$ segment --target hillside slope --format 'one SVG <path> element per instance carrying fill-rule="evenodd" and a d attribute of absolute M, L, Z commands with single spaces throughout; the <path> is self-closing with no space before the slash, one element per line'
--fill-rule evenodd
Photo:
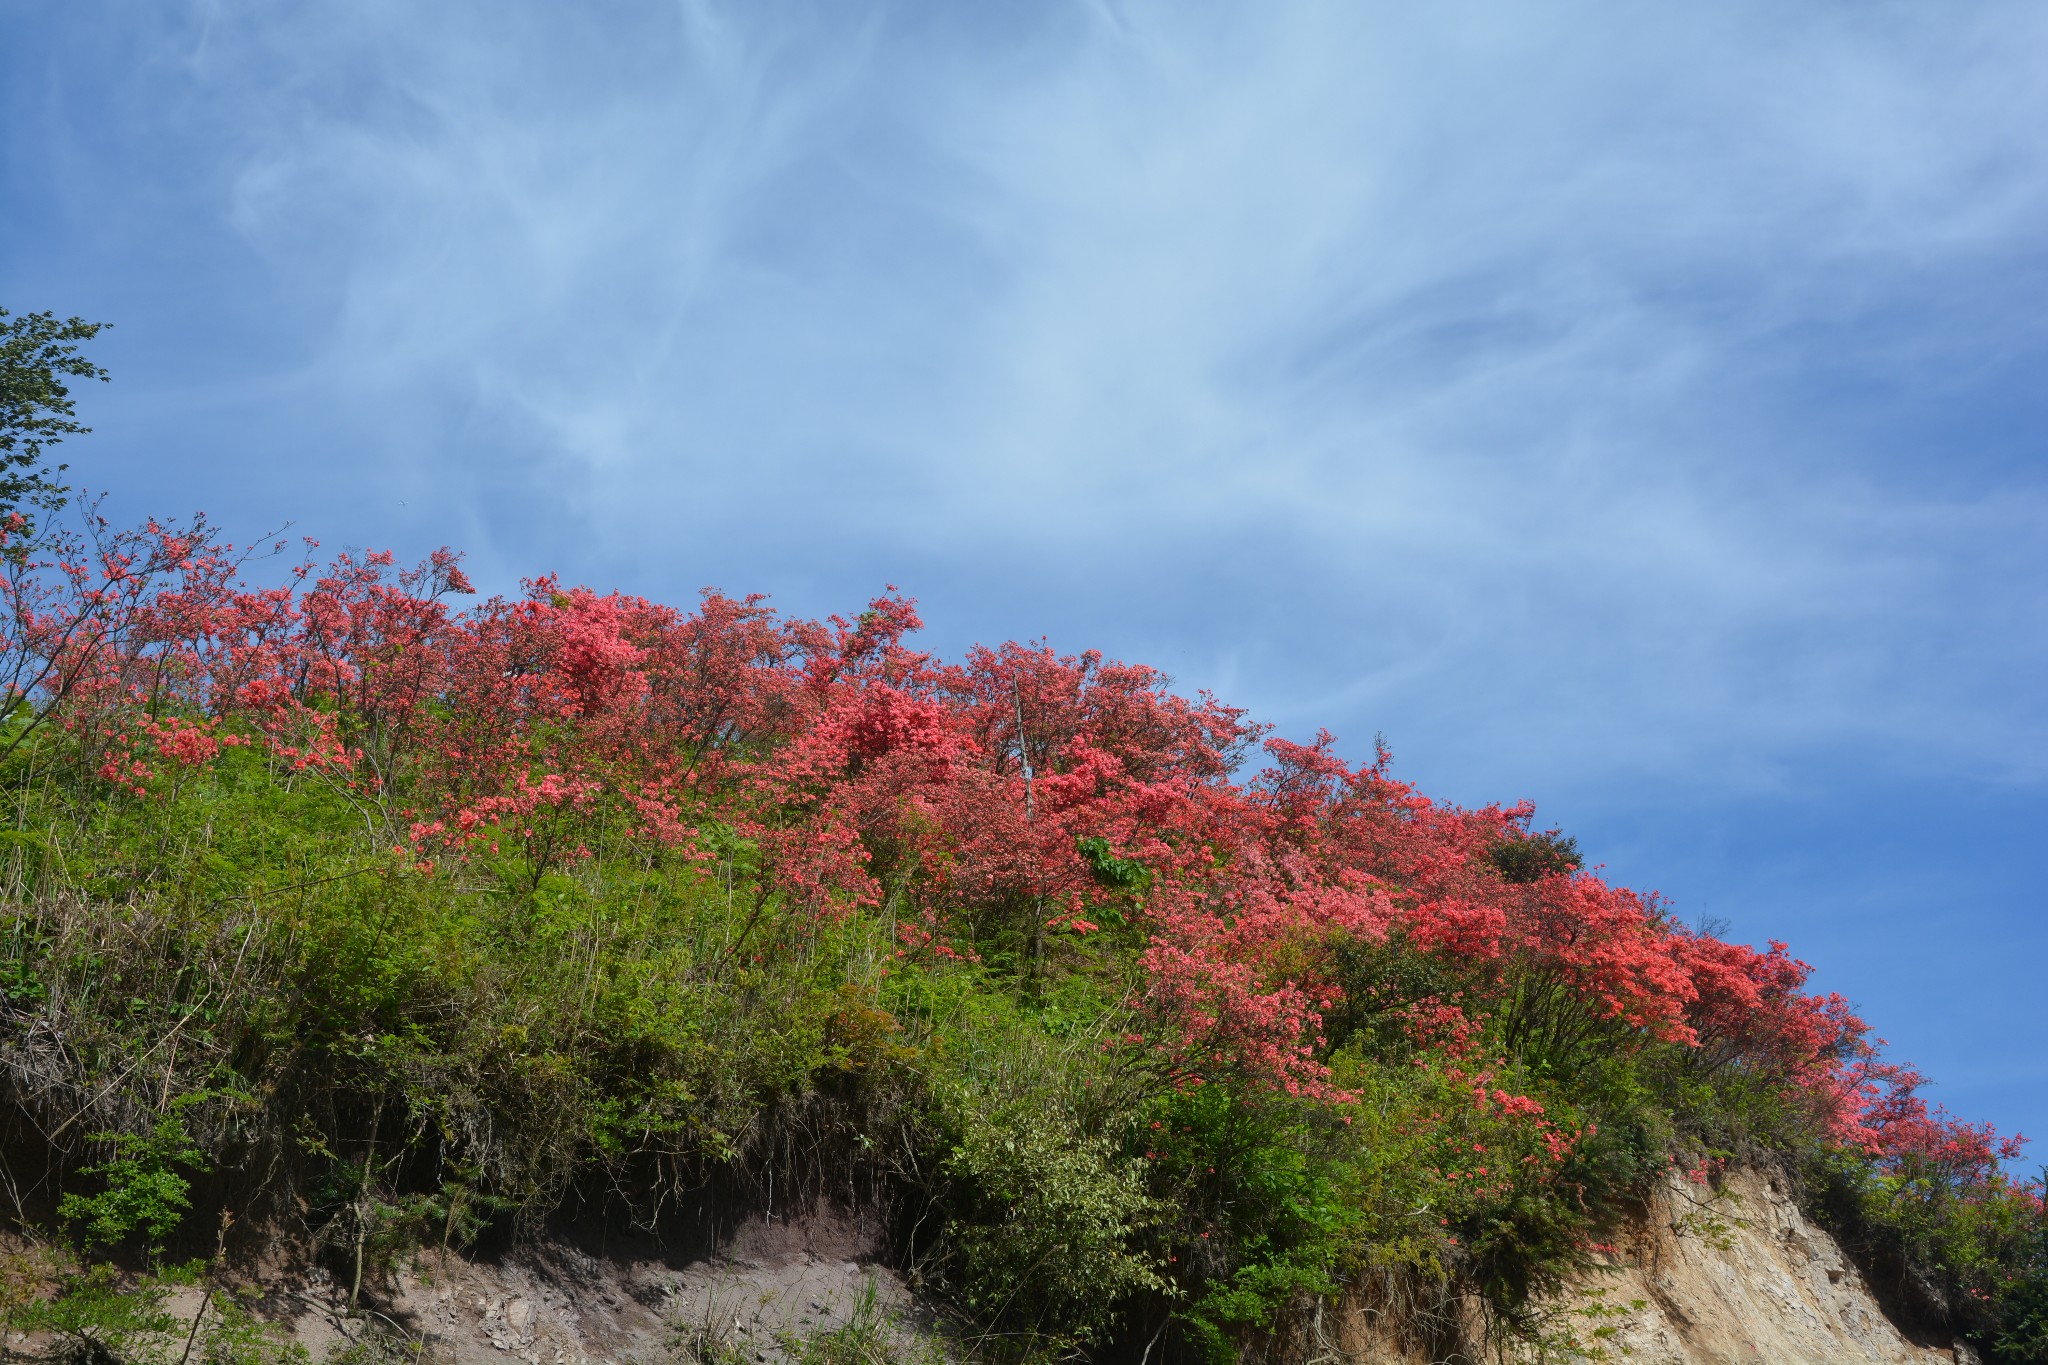
<path fill-rule="evenodd" d="M 606 1254 L 563 1242 L 537 1242 L 501 1259 L 426 1258 L 388 1281 L 375 1318 L 345 1319 L 346 1287 L 320 1275 L 270 1298 L 284 1309 L 294 1336 L 317 1359 L 369 1329 L 398 1330 L 393 1344 L 457 1365 L 610 1365 L 707 1360 L 802 1361 L 823 1339 L 860 1340 L 896 1361 L 944 1361 L 961 1356 L 957 1329 L 941 1329 L 885 1257 L 875 1228 L 823 1211 L 795 1219 L 751 1219 L 710 1256 L 678 1262 L 630 1248 Z M 1807 1219 L 1778 1177 L 1742 1168 L 1707 1190 L 1674 1173 L 1616 1234 L 1614 1253 L 1550 1303 L 1550 1356 L 1510 1349 L 1520 1359 L 1606 1358 L 1655 1365 L 1969 1365 L 1980 1359 L 1966 1344 L 1916 1344 L 1887 1318 L 1863 1276 L 1830 1235 Z M 1491 1357 L 1482 1341 L 1422 1345 L 1426 1325 L 1398 1317 L 1355 1293 L 1335 1303 L 1267 1358 L 1274 1365 L 1426 1365 Z"/>
<path fill-rule="evenodd" d="M 450 552 L 401 571 L 388 555 L 345 555 L 248 586 L 245 557 L 199 526 L 25 534 L 17 519 L 0 538 L 0 1032 L 0 1211 L 34 1254 L 0 1266 L 0 1321 L 100 1364 L 154 1359 L 164 1295 L 208 1283 L 212 1315 L 172 1362 L 256 1365 L 265 1349 L 222 1286 L 284 1250 L 362 1293 L 423 1256 L 541 1244 L 562 1225 L 683 1248 L 795 1208 L 855 1208 L 973 1354 L 995 1365 L 1075 1360 L 1254 1365 L 1326 1325 L 1356 1284 L 1455 1326 L 1456 1305 L 1526 1344 L 1555 1339 L 1557 1299 L 1678 1168 L 1700 1182 L 1747 1152 L 1825 1191 L 1831 1220 L 1909 1274 L 1922 1315 L 2016 1360 L 2048 1360 L 2048 1226 L 2039 1185 L 2004 1172 L 2016 1144 L 1930 1108 L 1841 997 L 1814 992 L 1786 944 L 1730 944 L 1683 922 L 1658 898 L 1611 884 L 1526 804 L 1458 808 L 1394 776 L 1384 747 L 1356 763 L 1326 733 L 1299 744 L 1142 666 L 1016 642 L 946 662 L 914 649 L 915 604 L 888 594 L 851 620 L 803 621 L 711 592 L 692 610 L 535 579 L 518 597 L 457 605 L 471 588 Z"/>

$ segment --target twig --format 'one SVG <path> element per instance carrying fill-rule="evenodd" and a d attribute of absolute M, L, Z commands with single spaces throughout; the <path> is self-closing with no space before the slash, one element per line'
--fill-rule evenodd
<path fill-rule="evenodd" d="M 232 1211 L 222 1208 L 217 1236 L 216 1251 L 201 1279 L 201 1297 L 178 1365 L 188 1365 L 205 1312 L 211 1301 L 213 1276 L 224 1255 L 225 1239 L 233 1218 Z"/>
<path fill-rule="evenodd" d="M 252 901 L 264 896 L 298 890 L 342 880 L 378 870 L 378 865 L 372 864 L 343 873 L 279 887 L 267 887 L 262 890 L 223 898 L 225 902 Z"/>

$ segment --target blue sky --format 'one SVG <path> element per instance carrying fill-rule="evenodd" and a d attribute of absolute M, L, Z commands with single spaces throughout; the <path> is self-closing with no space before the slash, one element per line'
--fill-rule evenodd
<path fill-rule="evenodd" d="M 0 303 L 114 321 L 96 351 L 117 381 L 84 397 L 95 431 L 65 453 L 123 515 L 204 509 L 246 538 L 286 521 L 334 546 L 459 547 L 491 588 L 538 570 L 682 601 L 709 583 L 812 613 L 854 607 L 892 581 L 922 600 L 935 647 L 1035 636 L 1160 665 L 1303 738 L 1327 724 L 1355 755 L 1384 731 L 1402 775 L 1459 802 L 1530 797 L 1616 876 L 1753 940 L 1786 938 L 1966 1115 L 2048 1135 L 2048 937 L 2040 872 L 2048 757 L 2048 11 L 2037 5 L 1208 4 L 484 3 L 0 0 Z"/>

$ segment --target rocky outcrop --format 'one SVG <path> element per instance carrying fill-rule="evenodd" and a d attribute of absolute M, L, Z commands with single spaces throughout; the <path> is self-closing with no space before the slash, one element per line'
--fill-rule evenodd
<path fill-rule="evenodd" d="M 1888 1318 L 1864 1278 L 1829 1234 L 1808 1219 L 1784 1183 L 1765 1172 L 1736 1169 L 1714 1186 L 1701 1186 L 1675 1171 L 1653 1191 L 1643 1214 L 1621 1231 L 1598 1267 L 1538 1310 L 1539 1345 L 1484 1346 L 1483 1316 L 1471 1301 L 1427 1302 L 1395 1277 L 1361 1283 L 1344 1302 L 1314 1315 L 1280 1353 L 1288 1360 L 1333 1365 L 1474 1365 L 1480 1361 L 1552 1362 L 1602 1360 L 1654 1365 L 1976 1365 L 1977 1355 L 1965 1343 L 1914 1341 Z"/>
<path fill-rule="evenodd" d="M 1825 1230 L 1810 1222 L 1783 1183 L 1763 1172 L 1738 1169 L 1710 1188 L 1672 1172 L 1595 1270 L 1543 1308 L 1544 1349 L 1475 1349 L 1479 1316 L 1468 1301 L 1423 1302 L 1395 1281 L 1362 1284 L 1346 1302 L 1321 1311 L 1280 1354 L 1308 1365 L 1436 1365 L 1440 1362 L 1610 1360 L 1647 1365 L 1977 1365 L 1965 1344 L 1913 1341 L 1888 1319 L 1863 1277 Z M 460 1365 L 610 1365 L 711 1356 L 773 1362 L 802 1356 L 800 1341 L 867 1316 L 886 1323 L 900 1359 L 938 1360 L 953 1354 L 914 1324 L 919 1316 L 904 1283 L 880 1263 L 874 1239 L 827 1214 L 789 1223 L 748 1224 L 719 1256 L 681 1265 L 538 1246 L 506 1262 L 482 1265 L 451 1258 L 400 1277 L 384 1307 L 414 1350 Z M 323 1306 L 293 1324 L 315 1360 L 363 1329 Z"/>
<path fill-rule="evenodd" d="M 368 1357 L 436 1361 L 446 1365 L 688 1365 L 701 1360 L 762 1362 L 770 1365 L 806 1357 L 820 1336 L 848 1333 L 904 1362 L 939 1359 L 900 1277 L 876 1261 L 872 1234 L 828 1212 L 791 1222 L 746 1222 L 717 1255 L 678 1264 L 656 1257 L 630 1254 L 593 1255 L 589 1250 L 544 1242 L 497 1261 L 427 1256 L 386 1284 L 376 1312 L 345 1316 L 341 1286 L 316 1282 L 299 1299 L 304 1308 L 288 1326 L 316 1363 L 355 1343 L 384 1338 Z"/>
<path fill-rule="evenodd" d="M 1863 1277 L 1828 1233 L 1810 1222 L 1782 1183 L 1761 1171 L 1737 1170 L 1715 1187 L 1697 1185 L 1675 1171 L 1655 1192 L 1645 1217 L 1619 1241 L 1603 1272 L 1582 1281 L 1560 1308 L 1578 1339 L 1637 1365 L 1792 1365 L 1809 1362 L 1813 1365 L 1963 1365 L 1977 1358 L 1967 1345 L 1915 1343 L 1887 1318 Z"/>

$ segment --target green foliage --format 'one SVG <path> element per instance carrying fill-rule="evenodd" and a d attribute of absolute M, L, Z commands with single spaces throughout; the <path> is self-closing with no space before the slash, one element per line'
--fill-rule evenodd
<path fill-rule="evenodd" d="M 53 1294 L 14 1306 L 6 1317 L 7 1330 L 54 1337 L 56 1357 L 72 1365 L 307 1365 L 307 1353 L 254 1315 L 242 1296 L 206 1282 L 203 1264 L 195 1263 L 125 1280 L 110 1264 L 103 1263 L 60 1274 Z M 202 1293 L 192 1317 L 175 1316 L 166 1306 L 172 1291 L 197 1285 Z"/>
<path fill-rule="evenodd" d="M 108 1132 L 92 1134 L 91 1141 L 108 1144 L 114 1153 L 107 1160 L 81 1168 L 80 1175 L 99 1178 L 104 1187 L 94 1195 L 68 1192 L 60 1198 L 59 1215 L 77 1227 L 87 1242 L 105 1245 L 121 1242 L 138 1233 L 154 1247 L 182 1222 L 190 1207 L 190 1181 L 179 1171 L 204 1171 L 205 1159 L 185 1128 L 182 1111 L 208 1097 L 200 1092 L 179 1096 L 146 1133 L 134 1134 Z"/>
<path fill-rule="evenodd" d="M 1143 891 L 1151 885 L 1154 874 L 1140 862 L 1116 856 L 1108 840 L 1100 837 L 1081 837 L 1076 840 L 1077 849 L 1087 861 L 1096 880 L 1105 887 L 1120 891 Z"/>
<path fill-rule="evenodd" d="M 1505 881 L 1517 884 L 1534 883 L 1547 876 L 1568 874 L 1583 866 L 1583 860 L 1574 838 L 1553 830 L 1502 840 L 1488 851 L 1488 860 Z"/>
<path fill-rule="evenodd" d="M 1157 1101 L 1145 1130 L 1149 1159 L 1173 1191 L 1175 1260 L 1186 1257 L 1203 1292 L 1187 1310 L 1187 1318 L 1223 1331 L 1261 1326 L 1298 1298 L 1335 1294 L 1346 1265 L 1362 1242 L 1369 1206 L 1356 1159 L 1362 1154 L 1331 1132 L 1329 1122 L 1307 1106 L 1235 1095 L 1224 1086 L 1206 1086 Z"/>
<path fill-rule="evenodd" d="M 1147 1234 L 1164 1220 L 1165 1207 L 1147 1193 L 1143 1164 L 1121 1154 L 1109 1139 L 1084 1133 L 1068 1114 L 1014 1105 L 990 1116 L 968 1109 L 961 1113 L 962 1129 L 942 1169 L 961 1189 L 947 1233 L 954 1257 L 948 1272 L 965 1302 L 994 1330 L 1053 1340 L 1085 1341 L 1098 1334 L 1128 1295 L 1168 1291 L 1162 1268 L 1142 1249 Z"/>
<path fill-rule="evenodd" d="M 852 1308 L 847 1321 L 837 1326 L 817 1330 L 807 1335 L 785 1334 L 779 1343 L 794 1365 L 944 1365 L 944 1356 L 934 1344 L 905 1348 L 903 1335 L 891 1329 L 890 1315 L 879 1305 L 876 1283 L 870 1277 Z"/>
<path fill-rule="evenodd" d="M 135 792 L 101 783 L 86 739 L 52 730 L 0 763 L 16 826 L 0 845 L 0 985 L 9 1009 L 69 1039 L 68 1071 L 40 1090 L 14 1082 L 9 1099 L 59 1141 L 61 1217 L 93 1248 L 169 1245 L 203 1196 L 308 1225 L 336 1270 L 367 1294 L 415 1252 L 534 1226 L 573 1194 L 647 1227 L 707 1184 L 743 1200 L 776 1181 L 906 1209 L 907 1247 L 987 1356 L 1135 1358 L 1154 1340 L 1175 1361 L 1244 1356 L 1367 1273 L 1480 1290 L 1503 1322 L 1539 1344 L 1564 1329 L 1538 1309 L 1678 1149 L 1770 1150 L 1795 1167 L 1823 1151 L 1771 1077 L 1691 1067 L 1684 1049 L 1615 1027 L 1562 1047 L 1515 1023 L 1516 1000 L 1542 1011 L 1539 981 L 1454 1044 L 1417 1030 L 1415 1010 L 1482 999 L 1471 965 L 1390 937 L 1319 944 L 1341 989 L 1319 1055 L 1344 1103 L 1188 1077 L 1143 1041 L 1141 907 L 1154 875 L 1101 840 L 1081 839 L 1102 932 L 1059 940 L 1021 970 L 1015 915 L 938 950 L 910 951 L 887 904 L 825 917 L 793 911 L 760 879 L 755 849 L 717 825 L 682 850 L 636 844 L 594 817 L 567 832 L 593 852 L 574 865 L 477 850 L 423 865 L 390 853 L 389 810 L 245 745 Z M 1901 1249 L 1984 1294 L 1957 1307 L 2013 1360 L 2039 1358 L 2048 1330 L 2048 1253 L 2020 1207 L 1971 1205 L 1929 1181 L 1880 1182 L 1843 1157 L 1857 1215 Z M 145 1359 L 161 1332 L 162 1284 L 92 1271 L 14 1312 L 94 1362 Z M 222 1361 L 285 1362 L 239 1301 L 212 1287 L 196 1348 Z M 885 1316 L 873 1313 L 788 1346 L 795 1358 L 830 1365 L 889 1359 Z M 1504 879 L 1524 881 L 1577 866 L 1569 840 L 1532 835 L 1489 855 Z M 1487 1096 L 1503 1092 L 1540 1104 L 1544 1128 Z M 1594 1343 L 1605 1317 L 1593 1311 L 1570 1329 Z M 684 1359 L 722 1360 L 706 1337 Z"/>
<path fill-rule="evenodd" d="M 1815 1164 L 1822 1189 L 1822 1214 L 1846 1240 L 1874 1261 L 1915 1275 L 1922 1297 L 1912 1307 L 1947 1322 L 2008 1361 L 2048 1361 L 2048 1215 L 2037 1196 L 2007 1179 L 1963 1188 L 1928 1161 L 1909 1161 L 1893 1174 L 1878 1174 L 1846 1153 L 1834 1153 Z"/>
<path fill-rule="evenodd" d="M 60 1343 L 58 1354 L 71 1365 L 115 1365 L 162 1357 L 162 1343 L 168 1342 L 180 1323 L 163 1308 L 172 1283 L 161 1277 L 149 1277 L 124 1287 L 111 1264 L 101 1264 L 63 1276 L 53 1297 L 28 1303 L 11 1314 L 10 1327 L 19 1332 L 52 1334 Z"/>
<path fill-rule="evenodd" d="M 61 321 L 48 311 L 15 316 L 0 307 L 0 518 L 27 504 L 54 511 L 68 491 L 43 464 L 45 449 L 87 429 L 73 420 L 74 406 L 65 379 L 107 379 L 105 371 L 79 354 L 78 345 L 94 338 L 107 324 L 91 323 L 75 317 Z"/>
<path fill-rule="evenodd" d="M 2033 1362 L 2048 1361 L 2048 1224 L 2036 1228 L 2025 1250 L 2027 1271 L 2015 1275 L 2003 1293 L 2003 1323 L 1992 1338 L 1993 1346 L 2007 1359 Z"/>
<path fill-rule="evenodd" d="M 245 1296 L 220 1287 L 208 1290 L 204 1312 L 198 1323 L 198 1333 L 191 1338 L 194 1347 L 190 1359 L 212 1365 L 309 1365 L 309 1355 L 303 1347 L 282 1337 L 280 1328 L 256 1316 Z"/>
<path fill-rule="evenodd" d="M 772 1334 L 781 1358 L 795 1365 L 947 1365 L 949 1358 L 939 1346 L 903 1330 L 893 1313 L 882 1304 L 875 1279 L 869 1278 L 839 1324 L 821 1323 L 805 1330 L 783 1329 Z M 768 1353 L 739 1329 L 733 1303 L 715 1297 L 701 1308 L 698 1319 L 670 1318 L 664 1352 L 666 1365 L 750 1365 Z"/>
<path fill-rule="evenodd" d="M 1624 1358 L 1630 1351 L 1612 1345 L 1623 1318 L 1647 1306 L 1644 1300 L 1633 1300 L 1626 1303 L 1610 1300 L 1608 1288 L 1586 1289 L 1549 1308 L 1531 1321 L 1525 1335 L 1525 1358 L 1533 1362 L 1607 1362 Z"/>

